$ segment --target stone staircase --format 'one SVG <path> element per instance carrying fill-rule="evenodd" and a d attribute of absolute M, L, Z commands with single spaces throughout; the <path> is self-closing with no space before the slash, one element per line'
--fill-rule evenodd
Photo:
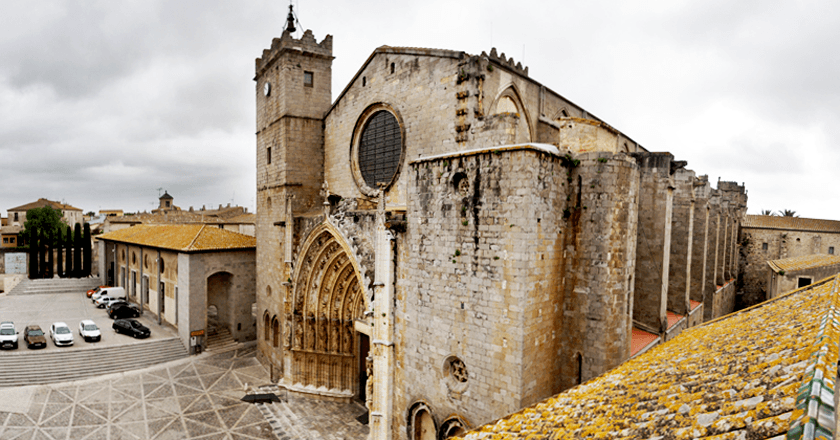
<path fill-rule="evenodd" d="M 11 295 L 53 294 L 60 293 L 83 293 L 97 286 L 101 285 L 101 281 L 99 277 L 91 277 L 89 278 L 62 278 L 40 279 L 26 279 L 22 281 L 7 294 Z"/>
<path fill-rule="evenodd" d="M 340 403 L 297 397 L 293 397 L 275 385 L 267 385 L 256 388 L 258 393 L 274 393 L 280 398 L 281 402 L 268 403 L 256 403 L 257 408 L 272 428 L 275 435 L 281 439 L 324 440 L 364 439 L 368 437 L 369 427 L 358 422 L 358 416 L 366 412 L 365 408 L 357 403 Z"/>
<path fill-rule="evenodd" d="M 187 357 L 188 353 L 178 337 L 135 342 L 127 344 L 79 349 L 64 348 L 58 351 L 30 351 L 25 349 L 18 352 L 0 352 L 0 387 L 27 386 L 77 380 L 108 374 L 139 369 Z"/>
<path fill-rule="evenodd" d="M 207 335 L 206 348 L 208 352 L 218 353 L 228 351 L 235 348 L 239 348 L 242 344 L 234 340 L 228 328 L 221 326 L 217 326 L 214 328 L 209 330 Z"/>

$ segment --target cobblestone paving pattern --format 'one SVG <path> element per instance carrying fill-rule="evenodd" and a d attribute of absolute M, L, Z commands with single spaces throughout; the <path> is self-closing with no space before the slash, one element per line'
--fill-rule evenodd
<path fill-rule="evenodd" d="M 261 392 L 278 392 L 277 387 L 269 386 L 268 373 L 255 356 L 255 350 L 253 346 L 223 353 L 195 358 L 107 379 L 37 386 L 25 413 L 0 412 L 0 440 L 217 440 L 290 439 L 365 440 L 369 429 L 354 419 L 366 411 L 360 404 L 344 404 L 297 397 L 291 397 L 279 404 L 258 405 L 242 402 L 246 385 Z"/>

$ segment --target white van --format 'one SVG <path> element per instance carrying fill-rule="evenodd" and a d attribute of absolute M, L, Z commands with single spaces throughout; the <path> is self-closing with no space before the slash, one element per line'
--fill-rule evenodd
<path fill-rule="evenodd" d="M 126 293 L 124 287 L 106 287 L 97 292 L 93 294 L 91 298 L 94 303 L 101 297 L 106 295 L 112 298 L 126 298 Z"/>

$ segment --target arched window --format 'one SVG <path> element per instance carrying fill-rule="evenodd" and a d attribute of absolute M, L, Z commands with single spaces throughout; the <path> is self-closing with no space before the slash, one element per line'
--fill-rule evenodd
<path fill-rule="evenodd" d="M 263 323 L 264 331 L 264 340 L 268 343 L 270 344 L 271 328 L 270 318 L 268 314 L 268 313 L 267 309 L 264 314 L 264 325 Z"/>
<path fill-rule="evenodd" d="M 279 341 L 280 337 L 279 330 L 280 332 L 279 322 L 275 316 L 272 323 L 272 343 L 273 347 L 278 347 L 279 345 Z"/>
<path fill-rule="evenodd" d="M 409 413 L 409 417 L 408 432 L 410 440 L 437 440 L 437 428 L 430 409 L 424 402 L 418 402 L 411 406 Z"/>
<path fill-rule="evenodd" d="M 366 121 L 360 137 L 358 149 L 358 162 L 359 170 L 366 185 L 371 188 L 377 189 L 379 183 L 390 184 L 398 170 L 402 154 L 402 138 L 400 126 L 396 118 L 390 111 L 381 110 L 376 112 Z"/>
<path fill-rule="evenodd" d="M 496 107 L 496 113 L 520 113 L 515 103 L 511 98 L 507 96 L 502 96 L 499 100 Z"/>

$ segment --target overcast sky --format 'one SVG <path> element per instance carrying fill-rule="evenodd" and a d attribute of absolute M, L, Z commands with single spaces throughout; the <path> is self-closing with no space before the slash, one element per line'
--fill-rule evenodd
<path fill-rule="evenodd" d="M 839 179 L 840 148 L 840 3 L 836 1 L 723 0 L 681 1 L 358 1 L 296 1 L 299 22 L 320 41 L 327 34 L 334 35 L 333 93 L 336 97 L 374 49 L 382 45 L 445 48 L 477 54 L 494 47 L 530 67 L 530 76 L 606 121 L 652 151 L 670 151 L 698 174 L 747 184 L 749 211 L 793 209 L 802 217 L 840 219 Z M 0 13 L 0 212 L 44 197 L 65 202 L 90 212 L 101 209 L 150 210 L 156 206 L 160 187 L 168 191 L 182 208 L 232 203 L 255 208 L 255 107 L 254 60 L 283 31 L 288 1 L 150 0 L 65 1 L 1 0 Z"/>

